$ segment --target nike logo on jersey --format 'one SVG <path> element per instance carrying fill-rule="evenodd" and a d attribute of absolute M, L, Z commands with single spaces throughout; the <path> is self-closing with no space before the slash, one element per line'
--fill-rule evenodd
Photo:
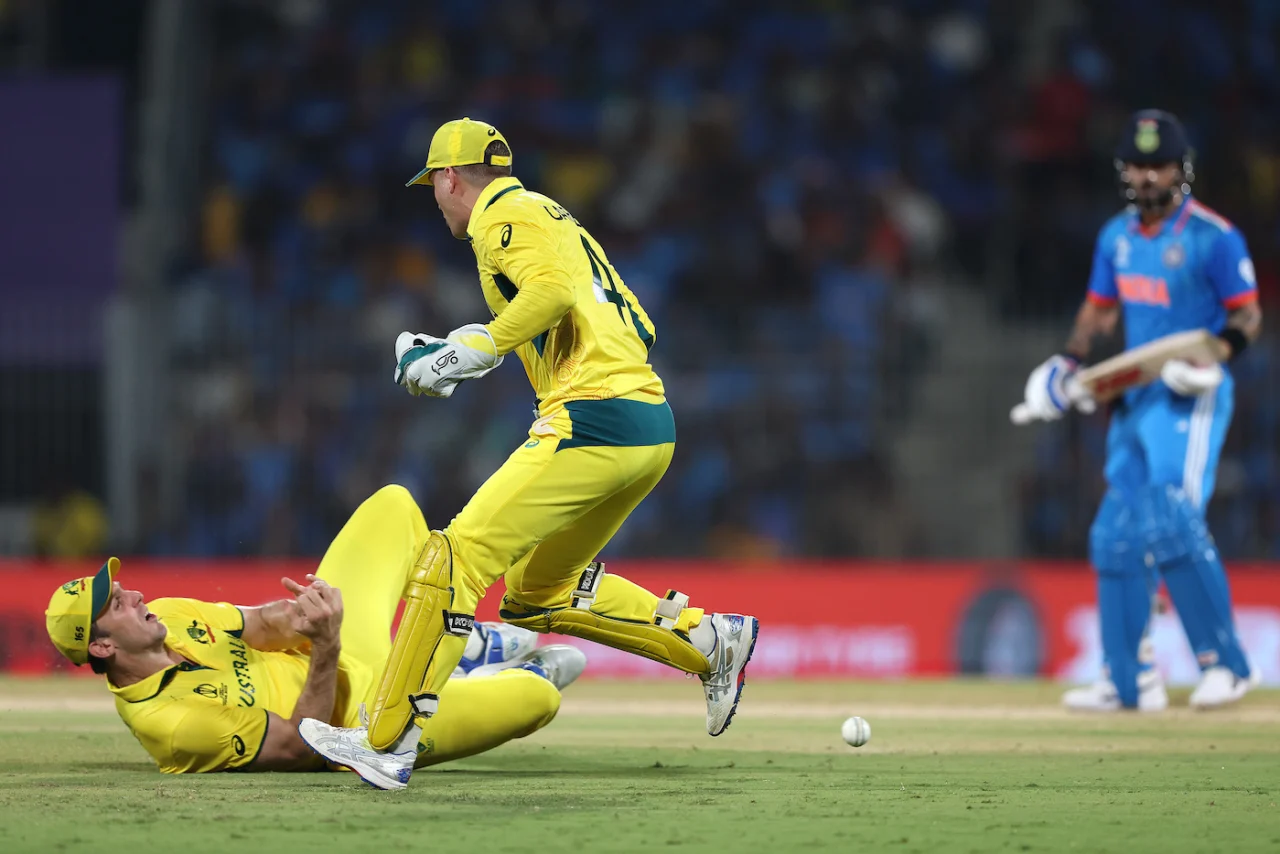
<path fill-rule="evenodd" d="M 1164 278 L 1157 278 L 1139 274 L 1116 274 L 1117 289 L 1122 300 L 1126 303 L 1159 306 L 1166 308 L 1170 307 L 1170 301 L 1167 283 Z"/>

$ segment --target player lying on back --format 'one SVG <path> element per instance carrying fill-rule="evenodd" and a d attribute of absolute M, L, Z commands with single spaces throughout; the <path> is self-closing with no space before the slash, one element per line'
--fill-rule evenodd
<path fill-rule="evenodd" d="M 362 504 L 337 536 L 308 585 L 282 580 L 295 597 L 252 608 L 175 597 L 150 601 L 114 580 L 120 563 L 112 557 L 96 575 L 69 581 L 53 593 L 47 614 L 47 631 L 60 652 L 78 666 L 87 663 L 105 676 L 121 718 L 164 772 L 257 771 L 313 771 L 327 767 L 297 733 L 303 718 L 317 718 L 341 726 L 356 726 L 390 652 L 392 623 L 406 580 L 424 549 L 429 533 L 416 504 L 404 489 L 389 485 Z M 471 675 L 448 683 L 446 710 L 425 724 L 411 764 L 421 767 L 471 755 L 534 732 L 553 720 L 560 704 L 559 690 L 581 674 L 586 656 L 565 645 L 535 650 L 536 634 L 500 624 L 478 626 L 467 636 L 463 667 Z M 333 758 L 336 765 L 350 767 L 378 788 L 403 788 L 408 778 L 398 762 L 388 763 L 369 752 Z"/>
<path fill-rule="evenodd" d="M 1088 291 L 1063 354 L 1053 356 L 1030 374 L 1022 409 L 1042 420 L 1056 420 L 1073 406 L 1092 412 L 1093 402 L 1073 389 L 1072 378 L 1099 335 L 1111 334 L 1123 313 L 1126 348 L 1134 348 L 1171 334 L 1204 328 L 1216 333 L 1217 361 L 1199 365 L 1173 359 L 1163 367 L 1160 381 L 1127 392 L 1114 406 L 1108 435 L 1105 471 L 1108 489 L 1090 530 L 1090 559 L 1096 571 L 1105 678 L 1095 686 L 1069 691 L 1063 699 L 1069 708 L 1104 711 L 1125 708 L 1159 711 L 1169 702 L 1161 678 L 1149 660 L 1139 661 L 1154 590 L 1162 578 L 1202 668 L 1202 679 L 1190 698 L 1193 707 L 1210 708 L 1237 701 L 1259 681 L 1236 636 L 1226 574 L 1205 522 L 1205 508 L 1213 492 L 1217 465 L 1232 415 L 1234 382 L 1223 364 L 1240 355 L 1259 334 L 1262 320 L 1253 267 L 1242 235 L 1231 223 L 1190 196 L 1192 156 L 1181 124 L 1169 113 L 1151 109 L 1133 115 L 1116 154 L 1117 170 L 1130 206 L 1107 222 L 1099 234 Z"/>
<path fill-rule="evenodd" d="M 451 234 L 470 243 L 476 257 L 482 291 L 494 320 L 457 329 L 445 338 L 405 333 L 397 340 L 395 380 L 415 395 L 449 397 L 460 382 L 485 376 L 510 352 L 520 358 L 537 398 L 537 416 L 526 438 L 444 530 L 431 532 L 431 542 L 406 591 L 407 607 L 371 713 L 369 731 L 349 738 L 304 723 L 302 734 L 321 754 L 367 747 L 396 754 L 417 739 L 418 724 L 446 706 L 440 693 L 458 661 L 478 602 L 498 577 L 506 578 L 501 619 L 533 630 L 580 636 L 700 676 L 707 706 L 707 731 L 715 737 L 728 727 L 738 703 L 757 634 L 756 618 L 734 614 L 707 614 L 673 589 L 660 596 L 605 570 L 595 558 L 666 471 L 675 449 L 675 423 L 661 381 L 648 362 L 655 335 L 652 321 L 594 239 L 565 208 L 511 176 L 511 149 L 495 127 L 466 118 L 445 123 L 432 137 L 425 168 L 408 183 L 430 185 Z"/>

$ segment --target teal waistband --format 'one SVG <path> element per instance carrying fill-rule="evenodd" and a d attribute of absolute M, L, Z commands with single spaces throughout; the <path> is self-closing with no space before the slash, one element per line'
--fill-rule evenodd
<path fill-rule="evenodd" d="M 653 404 L 627 399 L 569 401 L 565 406 L 572 424 L 572 437 L 560 441 L 556 450 L 576 447 L 599 446 L 649 446 L 676 442 L 674 417 L 668 403 Z"/>

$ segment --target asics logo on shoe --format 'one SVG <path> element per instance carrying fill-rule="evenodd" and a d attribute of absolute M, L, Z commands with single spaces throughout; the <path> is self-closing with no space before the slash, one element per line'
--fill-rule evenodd
<path fill-rule="evenodd" d="M 317 743 L 324 748 L 330 759 L 334 761 L 347 760 L 357 760 L 369 758 L 367 753 L 336 740 L 331 741 L 324 740 Z"/>

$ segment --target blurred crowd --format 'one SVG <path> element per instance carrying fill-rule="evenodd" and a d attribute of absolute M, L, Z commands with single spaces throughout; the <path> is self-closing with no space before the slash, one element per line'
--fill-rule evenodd
<path fill-rule="evenodd" d="M 320 14 L 291 20 L 249 5 L 222 7 L 206 195 L 198 255 L 175 280 L 177 355 L 187 376 L 185 510 L 177 526 L 155 525 L 146 544 L 151 550 L 218 554 L 320 551 L 354 503 L 385 481 L 408 485 L 433 525 L 444 524 L 521 439 L 531 419 L 532 396 L 516 363 L 442 403 L 410 399 L 390 382 L 391 343 L 402 328 L 441 332 L 484 316 L 469 247 L 450 238 L 428 191 L 402 185 L 420 167 L 432 131 L 442 120 L 466 114 L 495 123 L 513 143 L 516 175 L 562 203 L 592 230 L 657 324 L 654 365 L 667 380 L 678 423 L 679 451 L 670 473 L 614 543 L 629 554 L 846 554 L 869 548 L 858 510 L 893 489 L 883 450 L 888 428 L 924 351 L 926 330 L 910 294 L 913 281 L 936 274 L 948 222 L 944 206 L 921 186 L 917 169 L 958 188 L 973 181 L 970 165 L 951 161 L 928 103 L 940 109 L 963 76 L 918 54 L 899 13 L 884 12 L 835 28 L 829 15 L 784 13 L 737 17 L 724 2 L 655 3 L 622 8 L 584 2 L 466 2 L 350 4 L 310 8 Z M 915 163 L 907 168 L 894 127 L 903 111 L 920 117 Z"/>
<path fill-rule="evenodd" d="M 593 232 L 657 324 L 654 365 L 667 381 L 680 435 L 673 469 L 625 527 L 612 548 L 630 555 L 912 555 L 923 538 L 886 453 L 939 329 L 929 296 L 942 286 L 986 287 L 1009 318 L 1062 319 L 1082 295 L 1095 230 L 1119 204 L 1109 173 L 1114 132 L 1130 109 L 1154 104 L 1183 113 L 1204 159 L 1202 182 L 1213 204 L 1246 228 L 1266 288 L 1274 292 L 1280 164 L 1275 153 L 1278 18 L 1269 2 L 1219 2 L 1211 15 L 1153 0 L 1037 4 L 995 0 L 904 0 L 890 4 L 803 3 L 749 11 L 721 0 L 608 4 L 576 0 L 383 0 L 359 3 L 219 4 L 204 194 L 190 255 L 172 277 L 174 359 L 183 383 L 178 410 L 185 461 L 180 514 L 146 488 L 141 551 L 211 555 L 319 553 L 356 503 L 386 481 L 409 486 L 433 526 L 442 526 L 521 439 L 532 417 L 532 395 L 516 362 L 443 402 L 411 399 L 391 383 L 392 341 L 402 329 L 439 333 L 485 317 L 469 246 L 449 237 L 428 190 L 402 186 L 420 168 L 433 129 L 463 114 L 495 123 L 512 143 L 516 176 L 562 203 Z M 1050 432 L 1023 486 L 1027 548 L 1037 554 L 1078 554 L 1097 489 L 1077 473 L 1097 470 L 1098 422 Z M 1274 487 L 1276 420 L 1265 397 L 1241 404 L 1215 511 L 1230 517 L 1214 530 L 1252 552 L 1280 547 Z M 1276 376 L 1276 362 L 1253 353 L 1241 398 Z M 1265 505 L 1270 527 L 1239 517 Z"/>

